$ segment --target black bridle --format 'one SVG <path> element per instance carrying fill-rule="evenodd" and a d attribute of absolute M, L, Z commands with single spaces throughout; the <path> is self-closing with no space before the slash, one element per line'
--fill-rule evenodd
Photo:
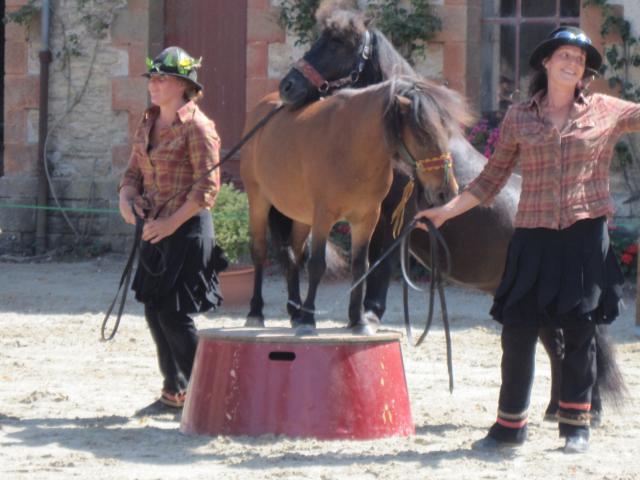
<path fill-rule="evenodd" d="M 333 81 L 326 80 L 323 75 L 318 72 L 316 68 L 303 57 L 294 64 L 293 68 L 302 74 L 304 78 L 317 88 L 318 93 L 322 96 L 328 95 L 331 91 L 354 85 L 359 79 L 371 55 L 373 46 L 373 37 L 369 30 L 365 30 L 359 52 L 352 71 L 346 76 Z"/>

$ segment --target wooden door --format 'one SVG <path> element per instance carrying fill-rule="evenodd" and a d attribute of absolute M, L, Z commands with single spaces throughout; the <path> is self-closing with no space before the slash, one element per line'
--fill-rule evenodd
<path fill-rule="evenodd" d="M 164 41 L 165 47 L 175 45 L 182 47 L 194 57 L 203 57 L 203 66 L 198 72 L 198 81 L 204 86 L 204 97 L 200 102 L 200 106 L 207 115 L 215 121 L 218 132 L 221 136 L 223 150 L 227 150 L 237 143 L 241 136 L 245 111 L 246 73 L 247 0 L 165 0 L 165 30 Z"/>

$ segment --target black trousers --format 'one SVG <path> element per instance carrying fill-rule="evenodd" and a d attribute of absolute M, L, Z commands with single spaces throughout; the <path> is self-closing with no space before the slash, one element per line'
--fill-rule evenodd
<path fill-rule="evenodd" d="M 173 393 L 177 393 L 186 390 L 191 373 L 197 345 L 197 331 L 193 319 L 186 314 L 179 312 L 168 312 L 155 309 L 149 304 L 145 304 L 145 316 L 153 339 L 156 345 L 160 372 L 163 376 L 163 389 Z"/>
<path fill-rule="evenodd" d="M 535 369 L 535 353 L 538 334 L 538 325 L 526 322 L 518 324 L 507 324 L 503 326 L 501 340 L 503 353 L 501 364 L 502 383 L 500 391 L 498 418 L 496 422 L 491 428 L 490 435 L 498 440 L 519 443 L 525 440 L 529 404 Z M 595 324 L 586 320 L 567 323 L 563 327 L 565 350 L 561 364 L 562 382 L 559 415 L 559 428 L 560 436 L 568 436 L 576 434 L 589 435 L 589 413 L 592 391 L 596 377 Z"/>

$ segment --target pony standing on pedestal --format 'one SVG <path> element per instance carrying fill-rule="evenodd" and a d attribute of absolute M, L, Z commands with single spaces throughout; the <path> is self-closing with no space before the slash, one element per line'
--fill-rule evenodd
<path fill-rule="evenodd" d="M 298 328 L 300 334 L 313 333 L 315 326 L 315 298 L 318 285 L 326 269 L 325 256 L 326 241 L 333 224 L 344 219 L 350 223 L 352 235 L 352 273 L 356 280 L 366 272 L 370 239 L 379 218 L 380 206 L 392 183 L 394 162 L 416 178 L 419 190 L 434 192 L 444 201 L 458 190 L 447 148 L 451 136 L 471 120 L 461 97 L 449 89 L 416 79 L 401 78 L 360 90 L 345 90 L 322 102 L 317 102 L 298 110 L 283 110 L 261 129 L 241 152 L 241 176 L 249 198 L 253 261 L 256 269 L 254 291 L 248 321 L 250 325 L 264 325 L 262 290 L 263 266 L 267 252 L 267 226 L 272 206 L 295 221 L 291 234 L 292 262 L 288 272 L 289 298 L 287 306 L 293 326 Z M 356 333 L 373 334 L 378 324 L 363 316 L 363 284 L 352 290 L 349 306 L 349 327 Z M 309 265 L 309 286 L 307 296 L 303 304 L 299 294 L 299 265 L 309 232 L 312 238 Z M 247 119 L 247 131 L 279 103 L 278 94 L 272 94 L 261 101 Z"/>

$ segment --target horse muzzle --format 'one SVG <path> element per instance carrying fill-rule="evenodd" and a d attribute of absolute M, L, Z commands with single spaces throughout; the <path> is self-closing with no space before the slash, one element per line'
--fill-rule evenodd
<path fill-rule="evenodd" d="M 299 108 L 313 100 L 307 81 L 299 71 L 295 69 L 291 69 L 281 81 L 279 85 L 279 92 L 282 102 L 292 108 Z"/>

